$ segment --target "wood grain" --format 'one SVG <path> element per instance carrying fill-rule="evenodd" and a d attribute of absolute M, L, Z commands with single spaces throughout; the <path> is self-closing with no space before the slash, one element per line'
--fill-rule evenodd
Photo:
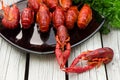
<path fill-rule="evenodd" d="M 54 54 L 52 55 L 39 55 L 31 54 L 30 56 L 30 60 L 29 75 L 29 79 L 27 80 L 65 80 L 65 73 L 60 70 L 59 66 L 56 61 L 55 55 Z"/>
<path fill-rule="evenodd" d="M 25 66 L 26 59 L 26 55 L 22 52 L 17 49 L 13 47 L 5 41 L 4 40 L 0 38 L 0 80 L 24 80 Z"/>

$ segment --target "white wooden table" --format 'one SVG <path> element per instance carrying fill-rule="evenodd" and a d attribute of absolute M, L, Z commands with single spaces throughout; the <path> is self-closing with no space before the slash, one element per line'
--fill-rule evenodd
<path fill-rule="evenodd" d="M 120 80 L 120 30 L 113 30 L 107 35 L 103 35 L 98 32 L 93 37 L 81 44 L 73 48 L 72 47 L 72 52 L 68 61 L 68 64 L 72 63 L 71 62 L 80 52 L 88 50 L 96 49 L 102 47 L 109 47 L 113 49 L 115 54 L 113 59 L 112 62 L 106 65 L 99 66 L 101 67 L 99 68 L 95 68 L 89 71 L 79 74 L 68 74 L 68 75 L 59 69 L 59 65 L 58 65 L 54 54 L 48 55 L 29 54 L 21 51 L 17 49 L 9 44 L 4 40 L 0 37 L 0 80 Z M 14 0 L 2 0 L 7 4 L 13 4 L 11 3 L 16 1 Z M 18 1 L 20 0 L 15 0 Z"/>

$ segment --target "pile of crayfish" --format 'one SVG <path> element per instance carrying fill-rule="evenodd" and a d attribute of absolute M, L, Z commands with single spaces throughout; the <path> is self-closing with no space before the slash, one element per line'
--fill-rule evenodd
<path fill-rule="evenodd" d="M 107 47 L 89 51 L 83 52 L 76 58 L 75 58 L 70 66 L 71 67 L 65 67 L 65 65 L 69 57 L 71 52 L 70 37 L 68 33 L 68 30 L 70 30 L 74 28 L 75 27 L 74 24 L 77 23 L 78 28 L 81 29 L 85 29 L 91 21 L 92 19 L 92 12 L 91 8 L 88 4 L 84 4 L 80 10 L 79 10 L 77 6 L 73 6 L 72 4 L 72 0 L 28 0 L 28 2 L 27 7 L 23 9 L 21 13 L 20 12 L 16 4 L 14 4 L 10 7 L 11 6 L 4 6 L 3 1 L 1 1 L 2 5 L 2 9 L 4 13 L 3 19 L 2 20 L 2 24 L 5 28 L 10 29 L 14 29 L 18 27 L 19 23 L 21 23 L 23 29 L 27 29 L 30 28 L 33 23 L 36 22 L 39 27 L 39 30 L 44 33 L 48 31 L 49 29 L 50 23 L 52 23 L 57 33 L 55 37 L 56 39 L 56 43 L 55 52 L 58 63 L 60 65 L 60 69 L 66 72 L 77 73 L 81 73 L 91 69 L 95 67 L 95 66 L 99 66 L 98 67 L 103 63 L 107 64 L 108 63 L 113 59 L 113 56 L 114 54 L 112 49 Z M 86 60 L 87 62 L 87 66 L 81 67 L 80 66 L 76 66 L 80 61 L 81 60 Z"/>

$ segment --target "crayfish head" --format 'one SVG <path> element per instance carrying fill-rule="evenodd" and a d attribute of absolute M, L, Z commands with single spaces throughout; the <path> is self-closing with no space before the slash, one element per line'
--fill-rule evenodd
<path fill-rule="evenodd" d="M 62 25 L 58 27 L 57 31 L 56 40 L 60 45 L 62 50 L 64 50 L 64 48 L 66 45 L 70 40 L 70 38 L 67 31 L 66 27 L 63 25 Z"/>
<path fill-rule="evenodd" d="M 106 64 L 110 62 L 112 62 L 110 61 L 114 58 L 113 57 L 114 54 L 112 49 L 107 47 L 103 47 L 105 48 L 100 48 L 90 52 L 87 54 L 86 53 L 85 60 L 88 60 L 88 64 L 91 65 L 98 65 L 98 68 L 102 63 Z"/>
<path fill-rule="evenodd" d="M 103 54 L 103 58 L 107 58 L 107 60 L 104 60 L 105 65 L 106 64 L 112 61 L 114 54 L 113 50 L 112 49 L 108 47 L 104 47 L 105 53 Z"/>
<path fill-rule="evenodd" d="M 87 56 L 86 54 L 85 59 L 89 60 L 87 61 L 92 61 L 98 59 L 105 59 L 104 62 L 105 63 L 109 63 L 113 58 L 114 53 L 112 49 L 107 47 L 103 47 L 105 48 L 100 48 L 92 51 L 88 51 Z M 106 59 L 107 59 L 107 60 L 106 61 Z"/>

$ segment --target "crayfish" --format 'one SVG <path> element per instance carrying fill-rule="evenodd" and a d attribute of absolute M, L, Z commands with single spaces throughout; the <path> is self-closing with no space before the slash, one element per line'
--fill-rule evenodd
<path fill-rule="evenodd" d="M 64 9 L 62 10 L 67 11 L 72 5 L 72 0 L 59 0 L 60 6 Z"/>
<path fill-rule="evenodd" d="M 45 4 L 41 4 L 41 5 L 38 11 L 36 16 L 38 25 L 39 25 L 39 28 L 41 32 L 47 32 L 49 30 L 49 26 L 51 21 L 50 16 L 50 12 L 48 8 Z"/>
<path fill-rule="evenodd" d="M 14 4 L 10 7 L 11 6 L 6 6 L 6 8 L 3 4 L 3 1 L 1 1 L 2 5 L 2 9 L 4 13 L 4 15 L 2 21 L 2 25 L 7 28 L 10 29 L 16 29 L 14 28 L 18 27 L 20 18 L 20 13 L 18 7 Z"/>
<path fill-rule="evenodd" d="M 77 21 L 79 12 L 77 8 L 77 6 L 71 6 L 66 13 L 66 20 L 65 21 L 67 29 L 73 29 L 74 27 L 75 22 Z"/>
<path fill-rule="evenodd" d="M 70 66 L 71 67 L 65 68 L 64 67 L 63 71 L 71 73 L 81 73 L 89 70 L 95 67 L 95 66 L 99 67 L 100 65 L 104 63 L 105 64 L 109 63 L 109 61 L 110 63 L 113 58 L 113 56 L 114 54 L 112 49 L 107 47 L 103 47 L 105 48 L 100 48 L 95 50 L 89 51 L 89 50 L 85 52 L 82 52 L 79 56 L 75 58 Z M 86 60 L 87 61 L 87 65 L 82 67 L 80 66 L 76 66 L 80 61 L 81 60 Z"/>
<path fill-rule="evenodd" d="M 84 4 L 79 13 L 78 18 L 77 24 L 80 29 L 85 29 L 90 22 L 91 22 L 92 18 L 92 11 L 89 5 L 88 4 Z"/>
<path fill-rule="evenodd" d="M 58 0 L 45 0 L 44 2 L 51 10 L 55 10 L 55 9 L 58 5 Z"/>
<path fill-rule="evenodd" d="M 24 8 L 24 9 L 21 14 L 21 19 L 22 27 L 25 29 L 27 29 L 31 27 L 31 23 L 32 25 L 34 21 L 34 11 L 30 8 Z"/>
<path fill-rule="evenodd" d="M 43 1 L 41 0 L 28 0 L 28 7 L 32 9 L 33 10 L 35 11 L 33 12 L 37 12 L 39 9 L 40 3 Z"/>
<path fill-rule="evenodd" d="M 65 65 L 67 60 L 68 60 L 70 53 L 71 49 L 70 44 L 69 42 L 70 38 L 68 35 L 67 30 L 65 26 L 62 25 L 58 27 L 56 38 L 57 44 L 56 42 L 56 47 L 55 51 L 56 57 L 60 66 L 60 68 L 63 68 Z"/>

